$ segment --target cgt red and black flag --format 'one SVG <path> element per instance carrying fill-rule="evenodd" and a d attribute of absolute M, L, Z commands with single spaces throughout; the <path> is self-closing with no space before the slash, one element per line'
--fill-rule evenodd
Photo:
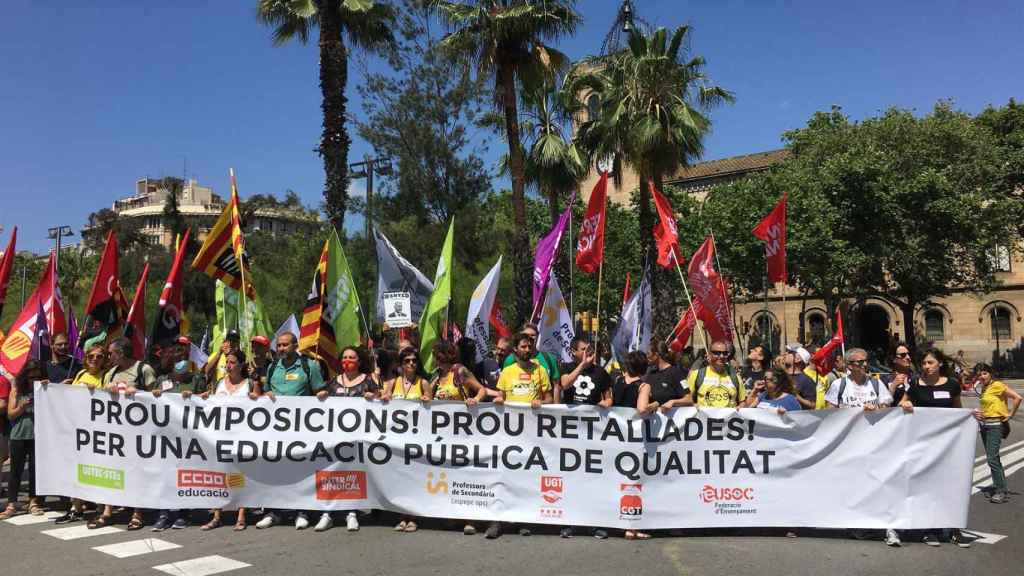
<path fill-rule="evenodd" d="M 160 296 L 157 313 L 152 329 L 150 341 L 155 345 L 160 345 L 176 338 L 181 334 L 184 310 L 183 295 L 183 258 L 188 244 L 189 230 L 186 230 L 181 242 L 179 242 L 175 258 Z"/>
<path fill-rule="evenodd" d="M 94 281 L 85 312 L 86 316 L 86 324 L 85 329 L 87 334 L 95 334 L 106 330 L 110 337 L 121 330 L 128 315 L 128 306 L 118 280 L 118 240 L 112 229 L 108 234 L 106 245 Z"/>
<path fill-rule="evenodd" d="M 134 358 L 140 360 L 145 360 L 146 343 L 145 338 L 145 289 L 149 271 L 149 264 L 147 261 L 141 274 L 128 316 L 124 334 L 132 343 Z"/>

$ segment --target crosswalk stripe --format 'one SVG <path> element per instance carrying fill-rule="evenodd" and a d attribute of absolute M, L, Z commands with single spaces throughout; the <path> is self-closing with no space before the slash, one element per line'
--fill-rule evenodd
<path fill-rule="evenodd" d="M 1000 452 L 1002 454 L 1006 454 L 1011 450 L 1020 446 L 1024 445 L 1024 440 L 1012 444 L 1001 447 Z M 987 459 L 987 455 L 983 455 L 976 458 L 974 463 L 979 463 L 984 461 Z"/>
<path fill-rule="evenodd" d="M 1024 447 L 1008 454 L 1001 454 L 1001 459 L 1005 468 L 1023 459 L 1024 459 Z M 975 467 L 972 482 L 975 483 L 991 476 L 991 471 L 987 464 L 983 464 Z"/>
<path fill-rule="evenodd" d="M 94 529 L 89 529 L 87 525 L 80 525 L 71 527 L 43 531 L 42 534 L 54 537 L 63 540 L 74 540 L 89 537 L 118 533 L 124 530 L 111 526 L 107 526 Z"/>
<path fill-rule="evenodd" d="M 51 511 L 39 516 L 28 514 L 21 515 L 10 518 L 4 521 L 12 525 L 21 526 L 39 524 L 48 522 L 52 522 L 53 519 L 62 515 L 63 513 Z"/>
<path fill-rule="evenodd" d="M 969 529 L 965 529 L 962 531 L 969 535 L 973 535 L 979 538 L 973 542 L 994 545 L 1008 536 L 982 532 Z"/>
<path fill-rule="evenodd" d="M 147 538 L 139 540 L 110 544 L 102 546 L 93 547 L 93 549 L 116 558 L 126 558 L 145 554 L 149 553 L 181 548 L 181 545 L 159 539 L 151 538 Z"/>
<path fill-rule="evenodd" d="M 217 555 L 212 555 L 153 567 L 153 569 L 175 576 L 207 576 L 251 566 L 252 565 Z"/>

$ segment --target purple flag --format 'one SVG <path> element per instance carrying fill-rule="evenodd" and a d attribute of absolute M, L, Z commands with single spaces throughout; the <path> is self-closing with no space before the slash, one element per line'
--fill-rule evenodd
<path fill-rule="evenodd" d="M 69 305 L 67 310 L 68 314 L 68 345 L 73 358 L 78 362 L 82 362 L 84 358 L 84 351 L 78 347 L 78 342 L 79 334 L 74 312 Z"/>
<path fill-rule="evenodd" d="M 45 371 L 45 363 L 51 360 L 50 338 L 46 314 L 41 300 L 39 300 L 36 321 L 36 329 L 31 345 L 29 357 L 44 365 Z"/>
<path fill-rule="evenodd" d="M 533 311 L 531 315 L 531 322 L 535 319 L 539 311 L 539 307 L 543 302 L 560 240 L 567 227 L 575 199 L 575 191 L 572 196 L 565 210 L 552 230 L 538 242 L 535 255 L 533 274 Z"/>

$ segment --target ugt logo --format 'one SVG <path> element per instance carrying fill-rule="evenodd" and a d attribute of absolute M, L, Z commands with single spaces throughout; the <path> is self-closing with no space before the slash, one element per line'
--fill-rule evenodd
<path fill-rule="evenodd" d="M 550 504 L 554 504 L 560 501 L 563 497 L 563 479 L 559 476 L 541 476 L 541 494 L 544 501 Z"/>

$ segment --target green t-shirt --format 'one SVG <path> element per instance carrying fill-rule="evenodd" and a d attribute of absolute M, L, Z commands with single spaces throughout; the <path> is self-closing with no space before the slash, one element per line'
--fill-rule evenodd
<path fill-rule="evenodd" d="M 303 367 L 303 358 L 297 356 L 292 365 L 286 366 L 284 360 L 275 360 L 268 368 L 269 391 L 281 396 L 309 396 L 325 387 L 318 362 L 314 359 L 306 358 L 305 361 L 308 365 L 309 371 L 309 377 L 307 378 L 306 371 Z"/>
<path fill-rule="evenodd" d="M 32 440 L 34 437 L 34 406 L 30 403 L 24 412 L 17 418 L 11 422 L 10 433 L 9 439 L 13 440 Z M 23 401 L 19 396 L 19 403 Z"/>
<path fill-rule="evenodd" d="M 558 382 L 560 378 L 560 372 L 557 360 L 551 354 L 543 352 L 538 352 L 533 358 L 544 368 L 548 374 L 551 382 Z M 509 354 L 505 359 L 502 367 L 505 368 L 515 363 L 515 354 Z"/>

